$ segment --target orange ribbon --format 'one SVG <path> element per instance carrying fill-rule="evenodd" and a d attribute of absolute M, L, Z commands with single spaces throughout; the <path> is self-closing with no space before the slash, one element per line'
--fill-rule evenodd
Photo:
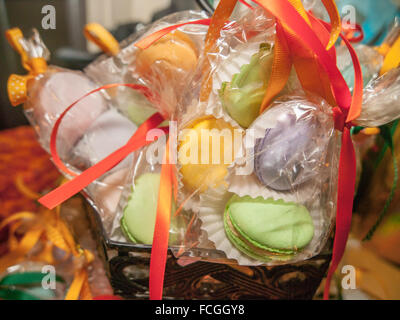
<path fill-rule="evenodd" d="M 340 31 L 340 20 L 338 16 L 336 7 L 331 0 L 323 1 L 331 16 L 332 27 L 320 22 L 304 11 L 299 10 L 286 0 L 260 0 L 255 2 L 275 16 L 278 20 L 277 27 L 279 38 L 276 48 L 277 56 L 284 55 L 291 58 L 298 70 L 303 70 L 301 65 L 303 61 L 316 66 L 318 70 L 323 71 L 324 77 L 323 82 L 318 84 L 319 89 L 312 87 L 308 79 L 303 79 L 302 84 L 312 91 L 316 90 L 328 98 L 326 80 L 328 81 L 338 108 L 334 109 L 336 127 L 343 131 L 339 170 L 336 234 L 331 267 L 329 274 L 335 269 L 342 255 L 347 238 L 351 218 L 355 179 L 355 161 L 354 150 L 349 131 L 352 121 L 357 118 L 361 111 L 362 93 L 362 77 L 361 68 L 357 57 L 349 42 L 343 37 L 344 41 L 349 48 L 355 69 L 355 87 L 353 98 L 348 87 L 336 65 L 335 55 L 333 46 Z M 167 162 L 162 166 L 160 188 L 155 231 L 151 257 L 150 294 L 151 299 L 161 299 L 167 254 L 172 198 L 172 192 L 176 192 L 174 167 Z M 50 207 L 59 203 L 85 187 L 92 181 L 115 165 L 136 148 L 143 146 L 144 133 L 153 127 L 157 127 L 163 119 L 156 115 L 138 129 L 139 135 L 133 137 L 127 145 L 105 159 L 100 167 L 92 167 L 70 182 L 79 180 L 63 190 L 41 199 L 41 203 Z M 205 46 L 205 53 L 212 52 L 223 28 L 228 20 L 238 0 L 221 0 L 210 22 L 202 20 L 201 24 L 210 24 Z M 138 47 L 145 48 L 167 33 L 182 25 L 177 25 L 161 30 L 137 43 Z M 203 82 L 200 99 L 207 99 L 212 85 L 208 63 L 203 71 L 205 75 Z M 275 68 L 277 76 L 286 74 L 287 70 L 282 71 L 276 58 Z M 166 149 L 165 160 L 169 159 L 169 148 Z M 300 5 L 298 1 L 292 0 L 296 7 Z M 328 38 L 327 30 L 331 30 Z M 301 53 L 300 57 L 295 53 Z M 285 77 L 280 84 L 284 83 Z M 194 21 L 188 23 L 199 23 Z"/>
<path fill-rule="evenodd" d="M 220 38 L 220 33 L 232 14 L 238 0 L 224 0 L 226 1 L 221 1 L 215 10 L 210 22 L 209 29 L 206 36 L 204 48 L 204 54 L 207 55 L 213 52 L 213 51 L 218 39 Z M 200 101 L 206 101 L 208 98 L 212 89 L 212 78 L 209 73 L 210 73 L 210 62 L 211 56 L 208 56 L 204 63 L 203 70 L 203 80 L 201 88 L 200 97 Z"/>

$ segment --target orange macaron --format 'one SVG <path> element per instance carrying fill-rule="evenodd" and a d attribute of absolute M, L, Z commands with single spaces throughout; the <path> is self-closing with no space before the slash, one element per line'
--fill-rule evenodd
<path fill-rule="evenodd" d="M 135 69 L 142 77 L 147 78 L 156 76 L 164 80 L 173 80 L 184 72 L 189 72 L 195 69 L 198 59 L 198 55 L 196 46 L 189 36 L 179 30 L 166 35 L 153 44 L 148 48 L 139 52 L 136 61 Z"/>

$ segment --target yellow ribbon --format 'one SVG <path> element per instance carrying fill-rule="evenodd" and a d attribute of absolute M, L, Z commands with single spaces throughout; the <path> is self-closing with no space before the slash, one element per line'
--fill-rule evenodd
<path fill-rule="evenodd" d="M 26 212 L 17 213 L 2 221 L 0 225 L 0 230 L 9 225 L 9 234 L 8 245 L 9 253 L 0 258 L 0 273 L 4 272 L 8 268 L 21 262 L 27 259 L 52 265 L 55 263 L 53 252 L 54 246 L 66 252 L 66 259 L 68 259 L 71 255 L 77 259 L 83 259 L 84 263 L 75 271 L 74 278 L 66 295 L 65 300 L 78 300 L 76 299 L 88 300 L 92 300 L 88 279 L 87 266 L 94 260 L 94 256 L 90 251 L 81 249 L 76 243 L 69 229 L 60 216 L 60 206 L 53 211 L 42 208 L 38 213 Z M 24 185 L 22 191 L 32 197 L 36 194 L 31 191 Z M 39 252 L 33 252 L 39 242 L 44 246 Z M 25 230 L 23 237 L 19 240 L 17 236 L 19 230 Z M 18 183 L 23 185 L 23 182 Z"/>
<path fill-rule="evenodd" d="M 6 37 L 8 41 L 13 48 L 21 57 L 21 63 L 24 68 L 28 71 L 28 75 L 20 75 L 12 74 L 9 78 L 7 84 L 7 88 L 9 99 L 12 105 L 13 106 L 17 106 L 26 102 L 27 94 L 28 82 L 36 76 L 45 72 L 47 68 L 47 63 L 44 58 L 38 57 L 30 58 L 28 54 L 20 43 L 23 38 L 23 34 L 19 28 L 14 28 L 6 31 Z"/>
<path fill-rule="evenodd" d="M 386 51 L 386 54 L 382 68 L 380 72 L 380 76 L 391 70 L 398 67 L 400 64 L 400 36 L 389 49 L 381 49 L 381 53 L 382 52 Z M 384 48 L 385 46 L 381 47 Z"/>
<path fill-rule="evenodd" d="M 111 33 L 98 23 L 88 23 L 84 28 L 84 36 L 91 42 L 97 45 L 102 51 L 111 56 L 115 56 L 119 53 L 120 49 L 118 41 L 115 39 Z"/>

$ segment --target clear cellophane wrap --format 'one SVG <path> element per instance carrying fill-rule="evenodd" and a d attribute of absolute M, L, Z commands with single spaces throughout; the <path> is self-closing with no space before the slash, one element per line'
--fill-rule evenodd
<path fill-rule="evenodd" d="M 305 95 L 293 70 L 288 84 L 269 109 L 260 115 L 254 113 L 254 106 L 262 95 L 266 81 L 264 73 L 268 73 L 274 45 L 275 21 L 261 10 L 255 9 L 223 29 L 214 52 L 201 55 L 196 71 L 178 98 L 178 106 L 173 118 L 177 120 L 176 143 L 172 149 L 177 153 L 176 174 L 178 193 L 172 216 L 170 244 L 176 256 L 198 258 L 224 263 L 236 262 L 242 265 L 272 265 L 290 263 L 310 258 L 320 253 L 331 232 L 336 211 L 337 176 L 340 134 L 334 128 L 331 106 L 320 98 Z M 267 208 L 257 219 L 274 219 L 269 213 L 286 216 L 274 229 L 266 230 L 272 236 L 262 237 L 260 247 L 267 248 L 258 260 L 249 250 L 239 250 L 240 245 L 227 236 L 225 214 L 229 205 L 235 204 L 235 199 L 251 205 L 258 201 Z M 121 229 L 121 219 L 128 211 L 135 193 L 136 183 L 143 175 L 160 171 L 162 157 L 156 152 L 144 149 L 137 154 L 119 204 L 112 231 L 115 240 L 127 237 Z M 221 140 L 222 146 L 218 149 L 225 154 L 215 163 L 186 162 L 192 133 L 204 127 L 232 133 L 231 140 Z M 202 95 L 202 88 L 207 79 L 212 79 L 212 89 L 205 99 Z M 242 105 L 248 107 L 253 117 L 249 122 L 247 108 L 242 117 L 233 109 Z M 250 228 L 244 237 L 257 237 Z M 210 159 L 217 148 L 204 157 Z M 161 94 L 161 101 L 171 101 Z M 198 157 L 203 153 L 205 149 L 198 149 Z M 157 200 L 157 193 L 148 196 Z M 215 138 L 212 132 L 207 139 Z M 170 127 L 170 139 L 174 137 Z M 284 212 L 287 205 L 289 214 Z M 199 137 L 198 146 L 203 141 Z M 285 228 L 281 234 L 279 228 Z"/>
<path fill-rule="evenodd" d="M 130 83 L 146 86 L 155 96 L 157 104 L 151 103 L 139 92 L 123 86 L 108 90 L 108 98 L 114 106 L 138 126 L 156 112 L 160 112 L 167 121 L 175 118 L 177 113 L 176 107 L 184 89 L 196 70 L 199 57 L 203 49 L 204 40 L 208 27 L 204 25 L 186 25 L 157 41 L 146 49 L 141 49 L 136 46 L 137 41 L 152 34 L 157 31 L 170 26 L 196 20 L 202 20 L 209 17 L 205 12 L 195 11 L 183 11 L 165 17 L 134 34 L 120 44 L 121 51 L 112 58 L 104 55 L 90 65 L 85 70 L 86 74 L 93 79 L 100 85 L 104 85 L 116 83 Z M 153 160 L 145 156 L 151 146 L 135 152 L 129 160 L 130 168 L 120 168 L 105 176 L 100 183 L 93 187 L 91 193 L 95 199 L 95 204 L 102 216 L 106 232 L 113 240 L 122 241 L 129 241 L 129 236 L 121 230 L 121 220 L 124 215 L 126 204 L 135 189 L 136 180 L 144 175 L 149 176 L 159 175 L 162 164 L 148 166 L 147 162 Z M 183 237 L 179 234 L 183 232 L 182 225 L 186 225 L 190 222 L 183 214 L 171 229 L 177 236 L 171 236 L 175 243 L 181 243 Z M 153 204 L 157 203 L 158 188 L 146 199 Z M 154 223 L 156 216 L 152 216 L 149 223 Z"/>
<path fill-rule="evenodd" d="M 65 110 L 79 99 L 84 98 L 66 113 L 60 124 L 57 135 L 56 144 L 57 153 L 67 168 L 68 172 L 61 168 L 61 172 L 68 178 L 75 176 L 94 165 L 125 144 L 134 133 L 137 126 L 110 104 L 105 97 L 107 91 L 90 93 L 97 89 L 98 85 L 82 72 L 49 65 L 44 72 L 31 77 L 28 82 L 26 102 L 24 104 L 24 111 L 29 121 L 36 130 L 41 145 L 50 153 L 51 145 L 51 135 L 57 122 Z M 47 61 L 51 55 L 36 30 L 31 38 L 22 38 L 20 41 L 23 48 L 29 58 L 42 58 Z M 108 172 L 106 176 L 92 183 L 86 190 L 89 197 L 99 209 L 100 215 L 104 217 L 102 198 L 97 197 L 97 189 L 105 187 L 102 180 L 109 175 L 113 176 L 121 170 L 128 168 L 133 158 L 129 157 Z M 120 183 L 113 180 L 112 184 L 107 187 L 117 190 Z"/>
<path fill-rule="evenodd" d="M 145 53 L 134 45 L 137 41 L 161 29 L 174 25 L 207 18 L 207 14 L 202 11 L 181 11 L 167 16 L 143 28 L 123 41 L 120 45 L 120 52 L 116 55 L 111 57 L 104 55 L 85 68 L 86 74 L 100 85 L 104 85 L 112 83 L 135 83 L 144 85 L 161 95 L 164 103 L 156 107 L 149 103 L 143 95 L 125 87 L 116 88 L 109 94 L 109 98 L 117 108 L 135 123 L 139 125 L 157 111 L 161 111 L 165 118 L 169 118 L 172 111 L 166 106 L 173 106 L 177 104 L 176 97 L 180 95 L 187 83 L 197 62 L 198 56 L 201 53 L 207 29 L 206 25 L 186 25 L 173 32 L 181 34 L 171 38 L 162 43 L 162 38 L 158 43 L 154 43 Z"/>

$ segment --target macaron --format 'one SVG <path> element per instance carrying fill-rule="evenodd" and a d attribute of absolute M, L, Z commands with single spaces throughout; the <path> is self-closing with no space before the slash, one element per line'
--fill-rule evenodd
<path fill-rule="evenodd" d="M 152 244 L 156 217 L 158 198 L 160 179 L 160 174 L 156 173 L 145 173 L 136 180 L 133 191 L 129 198 L 126 206 L 123 211 L 123 216 L 121 220 L 121 227 L 127 237 L 134 243 L 148 244 Z"/>
<path fill-rule="evenodd" d="M 235 146 L 234 137 L 234 128 L 228 123 L 223 120 L 212 117 L 207 117 L 200 120 L 183 130 L 179 138 L 180 142 L 178 149 L 178 162 L 180 166 L 180 171 L 185 188 L 191 192 L 198 190 L 202 192 L 206 191 L 209 187 L 217 187 L 223 184 L 228 172 L 227 167 L 233 163 Z M 219 141 L 219 149 L 216 142 Z"/>
<path fill-rule="evenodd" d="M 135 62 L 135 68 L 138 73 L 145 77 L 151 76 L 152 72 L 157 71 L 163 73 L 167 80 L 173 80 L 176 75 L 176 69 L 181 69 L 185 71 L 190 71 L 195 69 L 198 60 L 198 56 L 196 46 L 189 36 L 180 31 L 177 30 L 166 35 L 157 41 L 148 48 L 140 51 Z"/>
<path fill-rule="evenodd" d="M 29 99 L 26 105 L 26 111 L 28 116 L 37 128 L 41 143 L 49 151 L 50 138 L 52 130 L 56 121 L 65 109 L 80 98 L 97 87 L 92 81 L 81 72 L 68 70 L 59 68 L 49 67 L 48 71 L 37 81 L 32 86 L 29 90 Z M 74 146 L 97 118 L 108 108 L 106 99 L 99 93 L 95 93 L 78 102 L 65 116 L 60 126 L 57 141 L 58 151 L 63 158 L 69 156 Z"/>
<path fill-rule="evenodd" d="M 225 232 L 228 238 L 236 248 L 245 254 L 259 261 L 267 262 L 279 257 L 292 256 L 308 245 L 312 240 L 314 233 L 314 225 L 309 212 L 304 206 L 293 203 L 288 203 L 281 200 L 276 201 L 271 199 L 267 200 L 261 197 L 254 199 L 248 196 L 242 197 L 235 195 L 227 203 L 224 214 L 224 224 Z"/>
<path fill-rule="evenodd" d="M 327 113 L 321 112 L 319 105 L 303 100 L 293 100 L 285 103 L 278 104 L 268 110 L 258 119 L 255 125 L 260 126 L 273 118 L 276 120 L 274 125 L 269 128 L 265 129 L 265 134 L 263 138 L 257 139 L 254 149 L 254 164 L 255 174 L 263 185 L 272 189 L 280 191 L 286 191 L 305 183 L 322 173 L 322 169 L 325 165 L 328 146 L 333 133 L 333 125 L 331 116 Z"/>
<path fill-rule="evenodd" d="M 121 228 L 128 239 L 134 243 L 147 244 L 151 245 L 153 241 L 154 230 L 155 226 L 157 211 L 158 197 L 160 181 L 160 173 L 145 173 L 136 180 L 133 190 L 123 211 L 123 216 L 121 220 Z M 180 240 L 181 231 L 185 230 L 181 226 L 181 221 L 179 217 L 175 218 L 171 217 L 171 222 L 169 242 L 171 244 L 175 243 Z M 172 210 L 174 212 L 174 202 Z"/>
<path fill-rule="evenodd" d="M 135 132 L 138 127 L 129 120 L 114 109 L 110 109 L 98 117 L 93 123 L 78 143 L 74 149 L 75 159 L 83 164 L 84 168 L 81 169 L 86 169 L 104 159 L 109 155 L 126 144 Z M 118 169 L 129 166 L 129 165 L 132 160 L 132 156 L 126 158 L 115 167 L 113 169 Z"/>
<path fill-rule="evenodd" d="M 157 109 L 140 93 L 130 89 L 122 87 L 118 92 L 117 97 L 116 95 L 117 106 L 119 110 L 135 124 L 139 126 L 143 123 L 150 117 L 157 112 Z"/>
<path fill-rule="evenodd" d="M 250 63 L 242 66 L 239 73 L 235 74 L 230 82 L 224 82 L 219 90 L 219 94 L 223 107 L 236 122 L 244 128 L 248 128 L 259 115 L 260 107 L 264 97 L 271 71 L 273 60 L 273 53 L 272 46 L 268 44 L 262 44 L 258 52 L 251 57 Z"/>

